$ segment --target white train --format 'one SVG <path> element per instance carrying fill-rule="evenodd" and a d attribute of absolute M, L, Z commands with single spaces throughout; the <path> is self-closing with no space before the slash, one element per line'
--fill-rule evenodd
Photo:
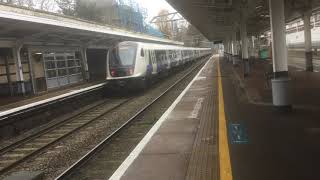
<path fill-rule="evenodd" d="M 127 41 L 119 43 L 115 46 L 108 52 L 107 63 L 107 80 L 117 85 L 122 86 L 128 85 L 134 87 L 145 87 L 147 81 L 151 79 L 168 73 L 172 69 L 183 65 L 191 61 L 193 61 L 201 57 L 211 54 L 212 50 L 209 48 L 191 48 L 179 46 L 163 45 L 146 43 Z"/>
<path fill-rule="evenodd" d="M 305 45 L 305 42 L 304 31 L 297 31 L 299 32 L 289 33 L 286 36 L 286 40 L 288 48 L 304 49 Z M 319 49 L 320 45 L 320 27 L 315 27 L 317 28 L 312 28 L 311 32 L 312 36 L 312 47 L 315 48 Z"/>

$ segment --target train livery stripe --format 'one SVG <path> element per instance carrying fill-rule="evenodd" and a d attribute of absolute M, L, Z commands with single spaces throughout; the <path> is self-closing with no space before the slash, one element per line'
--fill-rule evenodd
<path fill-rule="evenodd" d="M 230 160 L 229 147 L 227 133 L 226 117 L 225 116 L 224 102 L 223 91 L 221 74 L 220 67 L 220 61 L 218 61 L 218 96 L 219 110 L 218 114 L 219 120 L 219 130 L 218 134 L 219 138 L 219 158 L 220 180 L 233 180 L 231 164 Z"/>

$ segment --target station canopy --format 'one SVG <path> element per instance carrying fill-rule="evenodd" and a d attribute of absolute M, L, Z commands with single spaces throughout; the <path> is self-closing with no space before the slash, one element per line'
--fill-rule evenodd
<path fill-rule="evenodd" d="M 230 36 L 231 32 L 235 32 L 235 27 L 239 24 L 240 18 L 240 12 L 245 12 L 247 17 L 247 29 L 248 35 L 257 35 L 270 29 L 269 0 L 198 0 L 196 1 L 192 0 L 166 0 L 170 4 L 193 25 L 206 36 L 209 40 L 214 41 L 224 40 L 225 36 Z M 286 21 L 289 22 L 301 17 L 307 11 L 317 11 L 320 6 L 320 0 L 285 0 L 285 13 Z"/>
<path fill-rule="evenodd" d="M 116 42 L 127 40 L 168 44 L 182 45 L 183 43 L 166 39 L 143 34 L 142 33 L 129 31 L 103 24 L 100 24 L 69 17 L 50 13 L 12 6 L 4 5 L 0 4 L 0 48 L 11 44 L 13 45 L 18 42 L 25 44 L 48 45 L 53 44 L 74 45 L 78 46 L 78 45 L 90 47 L 98 47 L 105 48 Z"/>

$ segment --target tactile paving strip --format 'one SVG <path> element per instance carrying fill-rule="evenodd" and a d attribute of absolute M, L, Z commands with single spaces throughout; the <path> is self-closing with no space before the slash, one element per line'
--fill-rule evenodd
<path fill-rule="evenodd" d="M 213 79 L 216 77 L 216 70 L 213 70 L 217 64 L 210 63 L 210 67 L 208 67 L 204 73 L 208 79 L 206 86 L 212 86 L 215 88 L 209 88 L 210 90 L 207 97 L 204 101 L 202 111 L 199 117 L 200 119 L 199 129 L 197 131 L 187 172 L 186 176 L 186 180 L 216 180 L 218 175 L 217 166 L 218 162 L 217 155 L 217 130 L 216 132 L 217 124 L 217 119 L 215 116 L 215 112 L 217 109 L 216 102 L 216 80 Z"/>

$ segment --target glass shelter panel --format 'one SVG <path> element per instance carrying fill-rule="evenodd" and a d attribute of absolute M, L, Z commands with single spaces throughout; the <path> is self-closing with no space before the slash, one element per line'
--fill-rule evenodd
<path fill-rule="evenodd" d="M 82 69 L 80 59 L 80 57 L 76 57 L 76 53 L 74 52 L 47 52 L 43 54 L 45 70 L 47 85 L 48 89 L 57 88 L 71 84 L 77 83 L 82 81 L 83 80 L 82 73 Z"/>

